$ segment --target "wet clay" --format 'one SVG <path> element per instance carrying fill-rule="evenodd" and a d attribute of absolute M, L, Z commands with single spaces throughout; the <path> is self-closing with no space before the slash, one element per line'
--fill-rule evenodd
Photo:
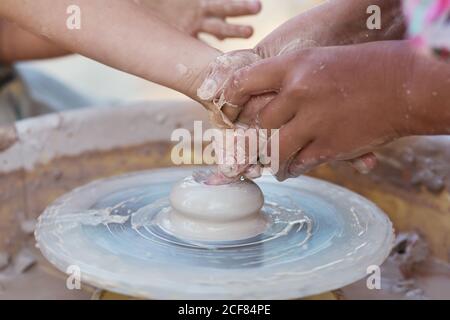
<path fill-rule="evenodd" d="M 268 226 L 268 219 L 260 212 L 265 200 L 261 190 L 253 181 L 243 180 L 223 185 L 209 185 L 195 181 L 191 176 L 174 185 L 170 195 L 170 202 L 172 209 L 160 215 L 159 222 L 162 228 L 179 237 L 194 240 L 225 241 L 245 239 L 255 236 L 265 231 Z"/>
<path fill-rule="evenodd" d="M 222 112 L 222 107 L 227 106 L 238 108 L 238 107 L 231 104 L 226 101 L 223 92 L 226 84 L 235 71 L 249 65 L 262 59 L 261 57 L 250 50 L 243 50 L 241 51 L 236 51 L 224 54 L 216 58 L 209 66 L 209 73 L 197 91 L 197 97 L 201 100 L 203 105 L 210 111 L 210 118 L 213 125 L 220 128 L 233 128 L 234 126 L 228 117 Z"/>

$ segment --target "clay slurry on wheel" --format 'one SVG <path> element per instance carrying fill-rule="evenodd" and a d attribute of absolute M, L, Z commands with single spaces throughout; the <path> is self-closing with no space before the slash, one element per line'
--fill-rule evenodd
<path fill-rule="evenodd" d="M 240 298 L 255 299 L 278 299 L 297 298 L 336 289 L 365 277 L 368 266 L 381 264 L 390 251 L 393 239 L 392 225 L 387 217 L 370 201 L 348 190 L 317 179 L 302 177 L 281 183 L 271 176 L 265 175 L 255 181 L 264 195 L 264 203 L 260 211 L 269 225 L 261 233 L 244 239 L 219 241 L 215 240 L 188 239 L 170 232 L 160 225 L 161 214 L 171 209 L 170 194 L 175 185 L 194 172 L 189 168 L 169 168 L 134 173 L 96 181 L 71 192 L 48 207 L 39 220 L 36 232 L 37 242 L 45 257 L 62 271 L 75 264 L 81 268 L 82 280 L 98 287 L 133 296 L 148 298 L 214 299 Z"/>

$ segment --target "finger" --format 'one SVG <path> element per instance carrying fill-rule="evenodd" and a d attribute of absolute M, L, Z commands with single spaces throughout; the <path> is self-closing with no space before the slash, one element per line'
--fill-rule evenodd
<path fill-rule="evenodd" d="M 373 170 L 376 166 L 377 164 L 377 159 L 374 153 L 368 153 L 356 159 L 350 160 L 347 161 L 351 164 L 351 166 L 354 168 L 360 173 L 362 174 L 366 174 Z"/>
<path fill-rule="evenodd" d="M 278 171 L 273 173 L 277 176 L 278 180 L 282 181 L 288 178 L 289 174 L 288 170 L 291 163 L 299 152 L 310 144 L 314 139 L 309 130 L 305 127 L 299 127 L 297 119 L 294 119 L 278 130 L 278 137 L 272 133 L 270 140 L 269 146 L 271 161 L 277 161 L 279 165 Z M 278 149 L 275 144 L 278 143 Z"/>
<path fill-rule="evenodd" d="M 252 180 L 258 178 L 262 176 L 263 168 L 258 164 L 256 165 L 252 165 L 248 167 L 244 173 L 244 176 L 248 179 Z"/>
<path fill-rule="evenodd" d="M 223 114 L 233 123 L 237 120 L 243 108 L 244 107 L 236 106 L 233 105 L 233 106 L 226 104 L 222 109 Z"/>
<path fill-rule="evenodd" d="M 251 26 L 237 25 L 230 24 L 222 19 L 218 18 L 206 18 L 203 22 L 201 26 L 200 31 L 208 33 L 212 35 L 221 40 L 228 38 L 249 38 L 253 33 L 253 29 Z"/>
<path fill-rule="evenodd" d="M 267 106 L 277 95 L 273 93 L 271 93 L 261 95 L 252 97 L 242 110 L 239 115 L 238 121 L 248 125 L 252 125 L 256 123 L 257 116 L 263 108 Z"/>
<path fill-rule="evenodd" d="M 306 173 L 318 166 L 327 162 L 334 160 L 334 154 L 328 150 L 321 148 L 318 143 L 310 145 L 299 152 L 299 153 L 291 163 L 288 172 L 291 177 L 296 177 Z M 369 153 L 352 160 L 347 160 L 346 162 L 350 163 L 357 171 L 364 174 L 368 173 L 376 166 L 377 162 L 376 156 L 372 153 Z"/>
<path fill-rule="evenodd" d="M 291 162 L 288 169 L 288 177 L 297 177 L 306 173 L 310 171 L 316 167 L 328 162 L 333 159 L 333 154 L 328 150 L 324 149 L 316 142 L 312 142 L 298 153 Z"/>
<path fill-rule="evenodd" d="M 205 13 L 209 15 L 221 17 L 228 17 L 248 15 L 256 14 L 260 12 L 262 7 L 261 2 L 256 0 L 210 0 L 206 0 L 203 2 Z"/>
<path fill-rule="evenodd" d="M 270 93 L 252 97 L 249 101 L 245 106 L 238 106 L 226 104 L 222 109 L 222 111 L 232 123 L 238 121 L 238 122 L 249 125 L 255 125 L 259 112 L 271 101 L 276 97 L 276 94 Z"/>
<path fill-rule="evenodd" d="M 233 74 L 225 88 L 224 94 L 225 100 L 234 105 L 244 105 L 252 96 L 272 92 L 278 92 L 282 85 L 287 65 L 281 57 L 276 57 L 268 59 L 262 60 L 251 65 L 238 70 Z"/>
<path fill-rule="evenodd" d="M 297 104 L 300 102 L 290 99 L 292 98 L 285 94 L 279 94 L 261 110 L 257 117 L 257 124 L 260 128 L 271 129 L 278 129 L 287 123 L 295 117 L 297 110 Z"/>

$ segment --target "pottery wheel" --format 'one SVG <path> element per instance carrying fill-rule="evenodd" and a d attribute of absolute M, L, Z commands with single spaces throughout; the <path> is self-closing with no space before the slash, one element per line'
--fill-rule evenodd
<path fill-rule="evenodd" d="M 270 221 L 270 227 L 261 234 L 244 240 L 217 242 L 187 241 L 176 237 L 158 226 L 155 217 L 169 207 L 168 196 L 173 185 L 193 172 L 191 168 L 171 168 L 134 173 L 97 181 L 72 191 L 55 202 L 40 217 L 36 232 L 38 245 L 45 257 L 62 272 L 74 264 L 80 268 L 82 280 L 101 288 L 136 297 L 167 299 L 293 299 L 321 293 L 342 287 L 365 277 L 368 265 L 381 265 L 390 252 L 394 237 L 391 223 L 385 214 L 370 201 L 348 190 L 317 179 L 303 177 L 280 183 L 267 174 L 256 181 L 265 195 L 264 213 Z"/>

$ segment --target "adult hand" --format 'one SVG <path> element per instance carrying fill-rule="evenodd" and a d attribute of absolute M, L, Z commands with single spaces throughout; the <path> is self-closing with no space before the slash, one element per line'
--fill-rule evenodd
<path fill-rule="evenodd" d="M 226 53 L 219 57 L 211 64 L 209 72 L 201 87 L 198 89 L 197 94 L 202 104 L 210 113 L 210 118 L 213 125 L 219 128 L 231 128 L 235 127 L 235 122 L 249 126 L 257 127 L 260 125 L 255 123 L 259 112 L 275 98 L 277 94 L 273 92 L 261 93 L 250 98 L 245 104 L 245 109 L 242 105 L 232 103 L 225 98 L 224 89 L 228 86 L 234 87 L 229 82 L 234 80 L 233 73 L 242 68 L 248 67 L 262 59 L 254 50 L 242 50 Z M 260 171 L 260 165 L 234 165 L 232 169 L 222 170 L 228 166 L 219 166 L 219 172 L 230 171 L 226 174 L 230 179 L 234 173 L 236 178 L 242 175 L 254 178 L 258 176 Z M 373 153 L 368 153 L 354 159 L 347 160 L 356 170 L 362 173 L 369 173 L 376 165 L 377 160 Z"/>
<path fill-rule="evenodd" d="M 0 19 L 0 63 L 9 64 L 19 61 L 37 59 L 44 59 L 62 56 L 70 53 L 43 38 L 35 35 L 4 19 Z"/>
<path fill-rule="evenodd" d="M 344 2 L 337 0 L 332 0 L 324 3 L 302 13 L 287 21 L 268 35 L 252 49 L 248 50 L 264 59 L 270 58 L 309 48 L 344 45 L 377 41 L 402 39 L 405 31 L 405 27 L 400 0 L 349 0 Z M 255 115 L 255 111 L 262 108 L 276 94 L 270 94 L 260 98 L 254 97 L 244 110 L 242 106 L 224 106 L 223 113 L 231 122 L 238 121 L 246 123 Z M 383 12 L 380 30 L 367 30 L 366 21 L 368 17 L 367 8 L 371 5 L 378 5 Z M 334 21 L 332 26 L 325 23 L 317 24 L 317 21 Z"/>
<path fill-rule="evenodd" d="M 334 160 L 347 160 L 356 158 L 371 151 L 376 147 L 406 134 L 408 125 L 408 101 L 405 87 L 408 83 L 413 62 L 413 55 L 407 43 L 402 41 L 396 42 L 380 42 L 360 45 L 336 47 L 323 47 L 304 50 L 260 61 L 250 66 L 237 71 L 225 90 L 225 99 L 230 103 L 236 105 L 244 105 L 254 96 L 270 92 L 277 93 L 276 97 L 260 110 L 257 117 L 257 124 L 260 128 L 271 129 L 280 129 L 280 169 L 276 176 L 281 180 L 300 175 L 320 164 Z M 372 158 L 366 156 L 360 160 L 370 163 Z"/>
<path fill-rule="evenodd" d="M 211 73 L 199 92 L 204 104 L 212 113 L 213 123 L 220 127 L 232 127 L 234 122 L 238 122 L 251 125 L 259 111 L 265 107 L 270 101 L 276 97 L 276 93 L 268 93 L 253 97 L 245 106 L 231 103 L 224 98 L 223 89 L 229 79 L 228 70 L 263 59 L 270 58 L 308 48 L 374 41 L 400 38 L 404 32 L 404 25 L 401 13 L 400 1 L 382 0 L 371 1 L 351 0 L 343 4 L 338 1 L 329 1 L 324 4 L 307 11 L 293 18 L 275 30 L 264 39 L 253 49 L 238 51 L 238 55 L 250 57 L 250 59 L 242 60 L 233 67 L 228 66 L 224 68 L 220 62 L 216 63 L 213 69 L 218 70 Z M 367 16 L 366 9 L 369 4 L 376 4 L 380 6 L 384 13 L 382 17 L 383 30 L 367 30 L 365 23 Z M 369 171 L 376 165 L 376 157 L 370 153 L 349 161 L 356 169 L 364 174 Z M 212 90 L 207 90 L 208 94 L 202 94 L 211 82 L 210 78 L 217 77 L 217 74 L 222 75 L 220 81 L 213 81 L 216 90 L 211 95 Z M 317 25 L 316 21 L 330 20 L 332 18 L 334 22 L 333 28 L 325 24 Z M 232 52 L 225 55 L 232 56 L 236 54 Z M 330 12 L 334 13 L 330 18 Z"/>

